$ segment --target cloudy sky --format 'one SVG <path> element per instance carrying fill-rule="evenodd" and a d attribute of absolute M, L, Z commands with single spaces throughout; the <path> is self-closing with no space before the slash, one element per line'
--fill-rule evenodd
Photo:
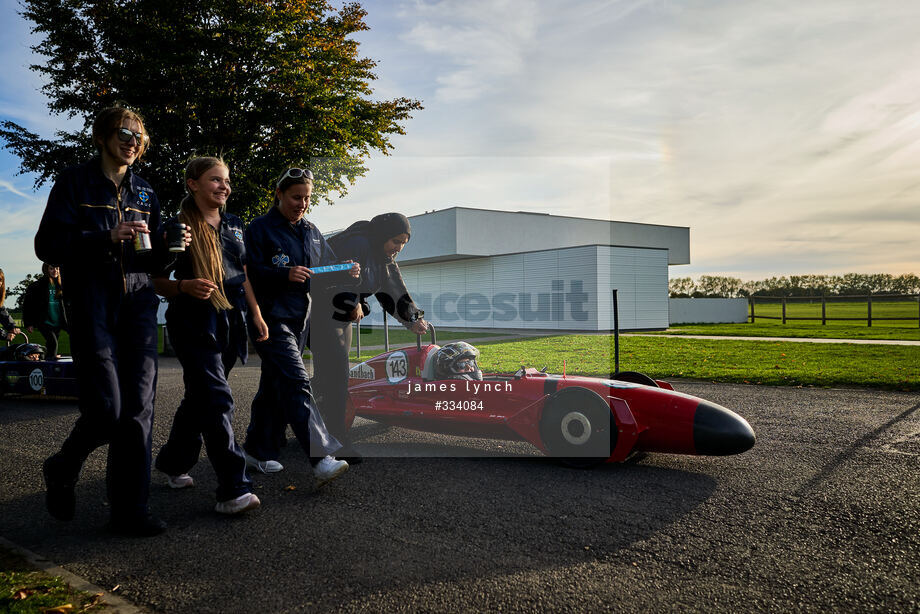
<path fill-rule="evenodd" d="M 333 206 L 318 206 L 310 216 L 325 231 L 392 209 L 411 215 L 452 206 L 518 210 L 691 227 L 691 264 L 671 268 L 671 276 L 725 274 L 751 279 L 787 274 L 865 272 L 920 273 L 920 36 L 920 3 L 837 0 L 752 2 L 511 0 L 364 1 L 371 30 L 361 35 L 363 54 L 378 60 L 377 97 L 405 96 L 422 100 L 425 108 L 406 124 L 407 136 L 395 138 L 395 154 L 370 160 L 368 174 Z M 0 43 L 0 119 L 12 119 L 47 137 L 67 122 L 47 113 L 38 76 L 29 72 L 31 35 L 13 0 L 0 0 L 5 35 Z M 5 151 L 0 152 L 0 265 L 12 281 L 39 267 L 30 245 L 48 190 L 32 192 L 32 177 L 16 175 L 17 161 Z"/>

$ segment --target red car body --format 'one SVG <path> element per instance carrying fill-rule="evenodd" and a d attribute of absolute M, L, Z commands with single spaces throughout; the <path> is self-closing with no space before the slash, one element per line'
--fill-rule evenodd
<path fill-rule="evenodd" d="M 553 375 L 525 367 L 513 374 L 483 374 L 483 380 L 432 380 L 433 365 L 428 361 L 440 347 L 435 345 L 399 349 L 382 354 L 351 368 L 349 383 L 349 423 L 357 415 L 390 425 L 438 433 L 529 442 L 546 454 L 579 465 L 621 461 L 637 451 L 714 455 L 738 454 L 752 448 L 756 438 L 749 424 L 731 410 L 702 399 L 675 391 L 669 384 L 632 372 L 617 374 L 614 379 Z"/>

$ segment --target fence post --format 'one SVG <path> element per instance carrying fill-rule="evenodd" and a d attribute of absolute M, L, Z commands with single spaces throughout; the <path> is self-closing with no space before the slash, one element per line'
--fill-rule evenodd
<path fill-rule="evenodd" d="M 749 297 L 749 301 L 750 313 L 751 323 L 755 323 L 755 308 L 754 306 L 755 302 L 755 298 L 753 295 Z"/>
<path fill-rule="evenodd" d="M 360 359 L 361 353 L 361 339 L 360 324 L 355 322 L 354 326 L 356 327 L 356 357 Z"/>
<path fill-rule="evenodd" d="M 867 326 L 870 327 L 872 326 L 872 296 L 870 291 L 867 297 Z"/>
<path fill-rule="evenodd" d="M 389 352 L 389 337 L 387 313 L 386 310 L 382 310 L 383 312 L 384 328 L 384 341 L 385 349 L 384 347 L 385 352 Z"/>
<path fill-rule="evenodd" d="M 826 295 L 822 293 L 822 326 L 826 325 Z"/>
<path fill-rule="evenodd" d="M 786 296 L 782 297 L 782 324 L 786 324 Z"/>

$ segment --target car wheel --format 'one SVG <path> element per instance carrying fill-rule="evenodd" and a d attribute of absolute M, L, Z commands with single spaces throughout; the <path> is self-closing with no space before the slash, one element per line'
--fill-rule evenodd
<path fill-rule="evenodd" d="M 631 371 L 623 371 L 612 375 L 610 379 L 655 387 L 660 387 L 654 379 L 647 375 L 639 372 Z"/>
<path fill-rule="evenodd" d="M 609 458 L 616 445 L 617 435 L 616 423 L 612 415 L 608 402 L 594 391 L 579 387 L 563 388 L 549 397 L 545 403 L 540 423 L 540 435 L 549 456 L 557 459 L 569 466 L 580 468 L 589 468 L 604 462 Z"/>

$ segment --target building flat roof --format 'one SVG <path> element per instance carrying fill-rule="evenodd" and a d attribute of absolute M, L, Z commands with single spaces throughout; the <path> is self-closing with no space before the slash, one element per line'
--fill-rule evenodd
<path fill-rule="evenodd" d="M 657 249 L 668 249 L 668 264 L 689 264 L 689 227 L 657 225 L 575 217 L 520 211 L 515 212 L 459 207 L 450 208 L 409 217 L 412 227 L 412 238 L 400 255 L 399 260 L 402 265 L 490 256 L 592 245 L 605 245 Z"/>

